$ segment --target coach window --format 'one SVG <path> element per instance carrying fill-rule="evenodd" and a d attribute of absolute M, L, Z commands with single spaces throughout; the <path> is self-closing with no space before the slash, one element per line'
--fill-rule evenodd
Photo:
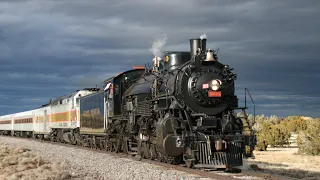
<path fill-rule="evenodd" d="M 79 106 L 80 98 L 76 98 L 76 106 Z"/>
<path fill-rule="evenodd" d="M 80 102 L 81 95 L 80 93 L 76 99 L 76 106 L 79 106 Z"/>

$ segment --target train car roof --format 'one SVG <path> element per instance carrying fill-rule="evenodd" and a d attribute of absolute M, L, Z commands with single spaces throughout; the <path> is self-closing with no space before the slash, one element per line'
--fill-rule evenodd
<path fill-rule="evenodd" d="M 109 78 L 105 80 L 104 79 L 105 86 L 110 82 L 114 81 L 112 80 L 119 77 L 120 77 L 120 76 L 133 71 L 141 70 L 145 70 L 144 66 L 133 66 L 133 69 L 132 69 L 125 71 L 124 71 L 120 73 L 115 76 Z"/>
<path fill-rule="evenodd" d="M 70 98 L 76 96 L 79 92 L 80 91 L 98 91 L 101 89 L 97 88 L 85 88 L 81 90 L 77 90 L 71 93 L 67 94 L 63 96 L 58 97 L 51 101 L 47 104 L 46 103 L 43 107 L 47 106 L 51 104 L 55 104 L 59 102 L 61 100 Z"/>
<path fill-rule="evenodd" d="M 134 66 L 134 69 L 128 70 L 120 73 L 113 78 L 116 78 L 127 73 L 134 71 L 145 70 L 143 66 L 139 67 L 141 66 L 136 67 L 138 66 Z"/>
<path fill-rule="evenodd" d="M 0 120 L 4 120 L 1 118 L 8 118 L 16 114 L 13 114 L 15 113 L 12 114 L 0 115 Z"/>
<path fill-rule="evenodd" d="M 82 99 L 90 98 L 88 97 L 94 96 L 98 94 L 104 93 L 104 89 L 100 89 L 100 90 L 88 95 L 79 97 L 80 101 Z"/>
<path fill-rule="evenodd" d="M 65 99 L 75 96 L 79 91 L 78 89 L 77 91 L 67 94 L 66 95 L 55 98 L 52 102 L 51 100 L 51 103 L 54 103 L 59 101 Z"/>

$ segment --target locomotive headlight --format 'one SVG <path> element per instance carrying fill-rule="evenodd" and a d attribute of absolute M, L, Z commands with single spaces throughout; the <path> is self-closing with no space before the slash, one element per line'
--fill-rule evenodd
<path fill-rule="evenodd" d="M 221 83 L 221 81 L 216 79 L 217 80 L 213 80 L 210 82 L 210 86 L 213 91 L 215 91 L 219 90 Z"/>

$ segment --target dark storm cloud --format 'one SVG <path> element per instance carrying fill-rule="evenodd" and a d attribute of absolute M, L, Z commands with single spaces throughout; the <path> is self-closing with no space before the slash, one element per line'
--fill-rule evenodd
<path fill-rule="evenodd" d="M 189 39 L 198 37 L 205 32 L 207 36 L 208 48 L 219 49 L 220 61 L 233 67 L 238 76 L 236 87 L 240 100 L 239 104 L 243 104 L 243 88 L 248 87 L 257 104 L 257 112 L 267 114 L 277 114 L 281 115 L 298 114 L 314 116 L 319 116 L 319 97 L 317 90 L 320 86 L 316 83 L 320 77 L 318 51 L 320 47 L 320 26 L 318 22 L 320 3 L 316 1 L 303 1 L 297 0 L 272 2 L 268 1 L 218 1 L 204 0 L 200 1 L 186 0 L 164 1 L 131 1 L 127 0 L 97 1 L 80 0 L 76 1 L 69 0 L 59 1 L 0 1 L 0 114 L 20 111 L 46 103 L 50 99 L 84 87 L 92 87 L 111 76 L 130 68 L 134 65 L 142 65 L 152 62 L 153 55 L 150 50 L 153 40 L 162 34 L 166 34 L 168 38 L 166 50 L 189 50 Z"/>

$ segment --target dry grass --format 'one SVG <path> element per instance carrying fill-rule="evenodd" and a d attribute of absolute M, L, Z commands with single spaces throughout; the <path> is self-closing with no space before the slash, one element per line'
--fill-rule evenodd
<path fill-rule="evenodd" d="M 291 136 L 291 146 L 284 148 L 268 148 L 267 151 L 254 151 L 255 159 L 249 159 L 248 164 L 252 166 L 256 165 L 264 171 L 287 176 L 294 177 L 300 179 L 319 179 L 320 175 L 320 156 L 316 156 L 300 155 L 297 154 L 298 150 L 296 142 L 296 136 L 295 134 Z"/>
<path fill-rule="evenodd" d="M 56 180 L 70 179 L 71 177 L 68 172 L 65 171 L 66 168 L 64 164 L 53 163 L 45 162 L 41 157 L 34 155 L 27 149 L 20 148 L 12 149 L 5 144 L 0 143 L 0 180 L 32 180 L 36 179 L 51 180 Z"/>

